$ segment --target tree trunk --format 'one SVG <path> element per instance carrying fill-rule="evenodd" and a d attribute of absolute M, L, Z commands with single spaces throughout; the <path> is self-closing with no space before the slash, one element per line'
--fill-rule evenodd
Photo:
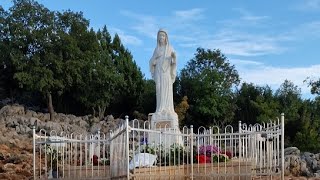
<path fill-rule="evenodd" d="M 106 111 L 106 106 L 100 107 L 102 106 L 98 106 L 99 113 L 98 111 L 99 115 L 99 120 L 100 120 L 104 117 L 105 109 Z"/>
<path fill-rule="evenodd" d="M 50 92 L 47 92 L 48 105 L 48 109 L 50 116 L 50 121 L 54 120 L 53 119 L 53 117 L 54 109 L 52 103 L 52 96 Z"/>
<path fill-rule="evenodd" d="M 93 115 L 93 117 L 96 117 L 96 111 L 94 107 L 92 107 Z"/>

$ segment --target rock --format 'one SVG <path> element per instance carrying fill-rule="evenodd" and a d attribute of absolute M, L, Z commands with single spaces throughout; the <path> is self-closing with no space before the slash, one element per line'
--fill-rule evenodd
<path fill-rule="evenodd" d="M 37 113 L 34 111 L 30 110 L 26 110 L 26 114 L 25 112 L 26 117 L 37 117 Z"/>
<path fill-rule="evenodd" d="M 94 134 L 97 133 L 98 130 L 101 130 L 101 124 L 100 123 L 96 123 L 92 125 L 90 129 L 90 133 Z"/>
<path fill-rule="evenodd" d="M 301 175 L 308 176 L 306 175 L 310 174 L 309 170 L 307 166 L 307 164 L 305 160 L 302 160 L 300 163 L 300 167 Z"/>
<path fill-rule="evenodd" d="M 4 172 L 8 172 L 13 171 L 17 168 L 16 167 L 13 163 L 7 163 L 2 167 L 4 168 L 2 168 Z"/>
<path fill-rule="evenodd" d="M 42 114 L 44 113 L 38 113 L 37 116 L 38 119 L 42 121 L 46 122 L 50 120 L 50 115 L 48 113 Z"/>
<path fill-rule="evenodd" d="M 18 164 L 22 162 L 21 158 L 19 156 L 15 155 L 13 156 L 8 158 L 4 160 L 5 163 Z"/>
<path fill-rule="evenodd" d="M 1 151 L 0 153 L 0 161 L 5 159 L 5 157 L 3 153 Z"/>
<path fill-rule="evenodd" d="M 284 151 L 285 156 L 288 155 L 300 155 L 300 150 L 296 147 L 287 147 L 289 148 L 285 148 Z"/>
<path fill-rule="evenodd" d="M 14 128 L 19 125 L 17 118 L 13 116 L 9 116 L 5 118 L 7 128 L 8 127 Z"/>
<path fill-rule="evenodd" d="M 320 178 L 315 177 L 312 177 L 308 178 L 308 180 L 320 180 Z"/>
<path fill-rule="evenodd" d="M 31 117 L 29 121 L 30 126 L 28 127 L 36 126 L 38 121 L 41 121 L 37 118 L 33 117 Z"/>
<path fill-rule="evenodd" d="M 5 117 L 1 116 L 0 117 L 0 125 L 5 125 Z"/>
<path fill-rule="evenodd" d="M 20 133 L 21 129 L 20 130 L 20 126 L 16 126 L 15 129 L 16 132 L 19 133 Z"/>
<path fill-rule="evenodd" d="M 100 121 L 100 119 L 96 117 L 94 117 L 90 120 L 94 123 L 99 123 Z"/>
<path fill-rule="evenodd" d="M 107 122 L 114 121 L 114 117 L 112 115 L 108 115 L 106 120 Z"/>
<path fill-rule="evenodd" d="M 320 178 L 320 173 L 314 173 L 314 177 L 319 178 Z"/>
<path fill-rule="evenodd" d="M 4 107 L 0 109 L 0 114 L 4 116 L 9 116 L 20 115 L 24 115 L 25 113 L 24 107 L 20 105 L 8 105 L 4 106 Z"/>
<path fill-rule="evenodd" d="M 294 155 L 289 155 L 285 156 L 285 175 L 292 175 L 297 176 L 301 174 L 301 169 L 300 164 L 301 166 L 301 160 L 300 156 Z"/>
<path fill-rule="evenodd" d="M 314 159 L 312 160 L 312 164 L 311 168 L 315 171 L 319 170 L 318 167 L 318 163 L 316 159 Z"/>
<path fill-rule="evenodd" d="M 89 117 L 91 117 L 87 115 L 82 117 L 83 121 L 89 122 L 87 121 L 89 121 Z"/>

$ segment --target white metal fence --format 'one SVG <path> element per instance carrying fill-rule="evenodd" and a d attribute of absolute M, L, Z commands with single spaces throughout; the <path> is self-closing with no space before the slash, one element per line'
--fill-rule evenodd
<path fill-rule="evenodd" d="M 34 179 L 48 179 L 52 178 L 67 179 L 82 179 L 109 178 L 109 163 L 110 151 L 109 140 L 107 136 L 98 132 L 95 134 L 57 134 L 54 130 L 49 133 L 44 130 L 40 130 L 38 134 L 35 133 L 35 129 L 33 129 L 33 167 Z"/>
<path fill-rule="evenodd" d="M 98 178 L 103 179 L 186 179 L 248 179 L 264 177 L 271 178 L 275 177 L 283 179 L 284 171 L 284 126 L 284 115 L 282 114 L 280 119 L 266 124 L 247 125 L 240 122 L 236 130 L 231 126 L 226 126 L 223 130 L 215 126 L 208 129 L 201 127 L 195 131 L 192 126 L 182 128 L 181 133 L 165 127 L 160 130 L 151 130 L 149 121 L 143 122 L 136 120 L 130 122 L 126 116 L 126 122 L 107 136 L 103 134 L 77 135 L 58 135 L 51 132 L 50 136 L 44 131 L 40 131 L 38 135 L 34 133 L 34 179 L 50 177 L 49 169 L 57 169 L 58 178 L 73 179 L 77 178 L 94 179 Z M 56 164 L 53 157 L 52 149 L 59 154 Z"/>

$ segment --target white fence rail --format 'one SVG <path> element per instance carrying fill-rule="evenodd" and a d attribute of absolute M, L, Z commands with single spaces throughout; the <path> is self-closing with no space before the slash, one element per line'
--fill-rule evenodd
<path fill-rule="evenodd" d="M 282 114 L 280 119 L 266 124 L 247 125 L 240 122 L 236 130 L 231 126 L 226 126 L 223 130 L 215 126 L 208 129 L 201 127 L 194 132 L 193 127 L 185 127 L 179 132 L 174 131 L 166 126 L 160 130 L 151 130 L 149 121 L 143 122 L 136 120 L 130 122 L 126 116 L 126 122 L 107 136 L 103 134 L 73 135 L 58 135 L 53 131 L 49 135 L 42 129 L 37 135 L 34 130 L 34 179 L 46 179 L 51 176 L 50 170 L 55 170 L 59 178 L 72 179 L 78 178 L 93 179 L 187 179 L 241 179 L 245 180 L 254 178 L 266 177 L 270 178 L 275 177 L 282 179 L 284 178 L 284 130 L 284 115 Z"/>
<path fill-rule="evenodd" d="M 64 179 L 86 178 L 109 177 L 109 151 L 110 153 L 109 139 L 103 134 L 98 133 L 96 134 L 85 134 L 87 135 L 79 134 L 58 134 L 54 131 L 52 131 L 48 134 L 45 130 L 41 130 L 38 134 L 35 133 L 35 129 L 33 129 L 33 167 L 34 179 L 46 179 L 55 178 Z"/>

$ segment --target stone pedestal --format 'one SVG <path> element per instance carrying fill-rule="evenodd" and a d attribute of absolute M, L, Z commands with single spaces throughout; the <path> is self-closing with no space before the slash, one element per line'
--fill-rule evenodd
<path fill-rule="evenodd" d="M 175 112 L 156 112 L 152 114 L 151 121 L 151 129 L 155 129 L 170 128 L 175 128 L 179 129 L 178 116 Z"/>
<path fill-rule="evenodd" d="M 168 112 L 163 112 L 159 113 L 158 112 L 151 114 L 151 129 L 159 132 L 149 133 L 149 143 L 156 144 L 156 145 L 161 144 L 165 147 L 168 148 L 174 143 L 183 145 L 183 140 L 181 132 L 179 128 L 178 117 L 176 113 L 175 112 L 171 112 L 167 113 Z"/>

